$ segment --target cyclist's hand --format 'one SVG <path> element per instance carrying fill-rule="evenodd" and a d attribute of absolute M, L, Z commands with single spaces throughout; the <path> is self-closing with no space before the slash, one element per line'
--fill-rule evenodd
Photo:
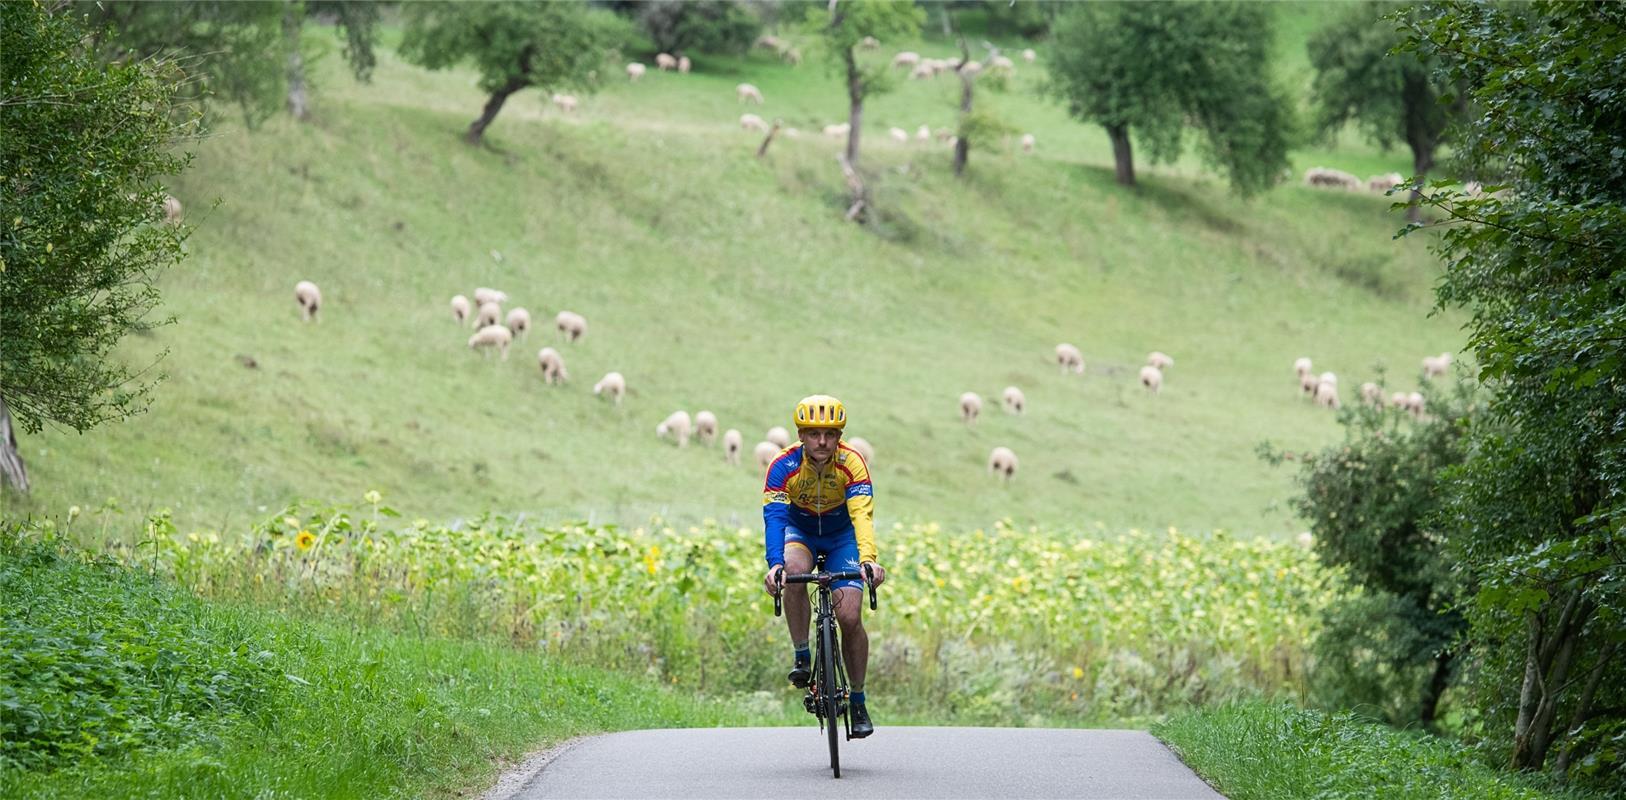
<path fill-rule="evenodd" d="M 764 577 L 764 583 L 765 591 L 771 595 L 775 595 L 779 593 L 783 573 L 784 569 L 783 565 L 776 565 L 769 568 Z"/>
<path fill-rule="evenodd" d="M 867 566 L 870 572 L 870 585 L 874 587 L 879 588 L 886 579 L 886 571 L 880 564 L 873 562 L 868 562 Z"/>

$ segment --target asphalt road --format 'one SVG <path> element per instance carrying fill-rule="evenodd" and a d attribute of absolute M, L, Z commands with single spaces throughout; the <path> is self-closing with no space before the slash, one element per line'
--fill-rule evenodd
<path fill-rule="evenodd" d="M 579 738 L 510 774 L 486 797 L 496 800 L 548 798 L 708 798 L 817 797 L 864 798 L 1087 798 L 1160 799 L 1221 798 L 1154 737 L 1143 731 L 1054 729 L 882 727 L 870 739 L 840 743 L 842 778 L 832 779 L 825 738 L 814 725 L 798 728 L 740 728 L 645 730 Z"/>

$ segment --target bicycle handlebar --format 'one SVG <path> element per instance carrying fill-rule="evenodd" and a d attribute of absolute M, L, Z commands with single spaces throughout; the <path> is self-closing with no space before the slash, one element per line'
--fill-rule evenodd
<path fill-rule="evenodd" d="M 786 574 L 781 570 L 779 584 L 781 589 L 786 583 L 795 584 L 820 583 L 825 584 L 839 580 L 862 580 L 868 591 L 869 605 L 872 611 L 877 609 L 877 600 L 875 588 L 869 577 L 869 564 L 864 564 L 861 571 L 825 572 L 798 574 Z M 774 601 L 775 617 L 782 615 L 782 591 L 773 594 Z"/>

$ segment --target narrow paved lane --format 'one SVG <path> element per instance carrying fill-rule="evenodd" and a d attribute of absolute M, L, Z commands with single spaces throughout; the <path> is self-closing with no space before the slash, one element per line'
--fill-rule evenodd
<path fill-rule="evenodd" d="M 804 728 L 738 728 L 631 731 L 582 739 L 561 750 L 513 792 L 498 792 L 500 798 L 759 798 L 768 796 L 854 798 L 1156 798 L 1170 800 L 1220 797 L 1153 736 L 1142 731 L 988 728 L 881 727 L 871 739 L 841 743 L 842 779 L 832 779 L 824 737 L 810 725 Z"/>

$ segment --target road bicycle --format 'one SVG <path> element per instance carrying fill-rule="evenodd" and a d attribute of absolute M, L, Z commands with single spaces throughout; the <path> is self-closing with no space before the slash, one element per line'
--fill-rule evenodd
<path fill-rule="evenodd" d="M 828 741 L 831 768 L 836 779 L 840 777 L 837 726 L 837 719 L 841 721 L 847 739 L 851 740 L 851 723 L 848 706 L 849 690 L 841 652 L 837 621 L 834 612 L 832 582 L 846 580 L 863 580 L 867 588 L 870 610 L 877 609 L 875 588 L 869 577 L 869 564 L 863 565 L 863 571 L 826 572 L 822 554 L 818 559 L 813 573 L 788 575 L 781 572 L 779 585 L 774 595 L 774 611 L 776 618 L 782 614 L 782 591 L 785 584 L 817 584 L 817 596 L 815 607 L 815 646 L 812 677 L 803 699 L 806 710 L 815 716 Z"/>

